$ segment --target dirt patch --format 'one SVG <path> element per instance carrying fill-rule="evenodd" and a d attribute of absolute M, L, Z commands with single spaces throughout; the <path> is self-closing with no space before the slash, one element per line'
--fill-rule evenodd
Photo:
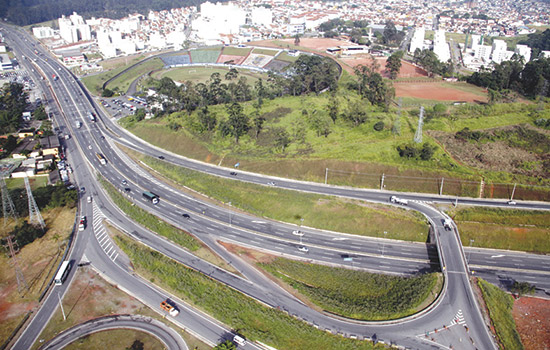
<path fill-rule="evenodd" d="M 538 177 L 548 177 L 547 169 L 542 165 L 545 155 L 540 155 L 529 150 L 511 146 L 504 140 L 499 140 L 488 142 L 472 142 L 459 138 L 455 138 L 453 134 L 437 131 L 428 131 L 427 133 L 438 141 L 454 159 L 461 163 L 474 168 L 493 171 L 501 171 L 510 173 Z M 490 135 L 503 130 L 509 130 L 514 127 L 502 127 L 483 131 Z"/>
<path fill-rule="evenodd" d="M 442 82 L 419 82 L 415 83 L 407 82 L 402 82 L 398 83 L 394 83 L 395 92 L 397 97 L 410 97 L 424 99 L 443 101 L 453 101 L 476 102 L 486 102 L 487 99 L 473 93 L 463 91 L 446 86 Z"/>
<path fill-rule="evenodd" d="M 375 58 L 370 55 L 355 55 L 353 56 L 341 57 L 339 60 L 343 62 L 353 68 L 359 65 L 370 65 L 375 61 L 378 67 L 378 71 L 383 77 L 388 78 L 391 76 L 387 73 L 385 68 L 387 59 L 386 57 L 379 57 Z M 401 59 L 402 66 L 399 73 L 397 77 L 400 78 L 415 78 L 426 77 L 428 76 L 427 72 L 423 69 Z"/>
<path fill-rule="evenodd" d="M 246 56 L 225 55 L 224 55 L 220 55 L 218 59 L 217 63 L 225 63 L 229 64 L 240 65 L 246 58 Z"/>
<path fill-rule="evenodd" d="M 528 297 L 523 297 L 514 301 L 513 316 L 525 350 L 550 350 L 550 300 Z"/>
<path fill-rule="evenodd" d="M 218 243 L 224 247 L 227 250 L 233 254 L 237 255 L 249 263 L 253 265 L 257 263 L 269 263 L 273 261 L 276 257 L 271 255 L 259 252 L 254 250 L 246 249 L 240 246 L 224 242 L 219 241 Z"/>

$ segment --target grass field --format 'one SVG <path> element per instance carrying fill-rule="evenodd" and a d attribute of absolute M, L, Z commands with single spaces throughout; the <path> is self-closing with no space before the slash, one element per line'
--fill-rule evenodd
<path fill-rule="evenodd" d="M 157 284 L 186 301 L 201 309 L 232 328 L 237 330 L 247 338 L 251 340 L 257 340 L 281 350 L 340 349 L 353 350 L 382 349 L 381 345 L 373 346 L 371 342 L 349 339 L 322 331 L 292 317 L 281 311 L 267 307 L 247 297 L 239 292 L 213 280 L 180 264 L 123 237 L 119 237 L 117 243 L 131 259 L 138 273 L 148 279 L 153 279 Z"/>
<path fill-rule="evenodd" d="M 501 349 L 508 350 L 519 350 L 523 349 L 520 337 L 517 331 L 514 319 L 512 314 L 513 302 L 512 296 L 504 292 L 497 287 L 481 279 L 477 279 L 478 285 L 482 292 L 483 298 L 487 307 L 491 321 L 498 339 Z"/>
<path fill-rule="evenodd" d="M 59 266 L 65 247 L 68 238 L 75 220 L 75 209 L 57 208 L 43 211 L 41 213 L 49 229 L 45 235 L 22 248 L 17 255 L 18 262 L 30 290 L 22 294 L 18 293 L 15 271 L 12 267 L 11 262 L 5 253 L 0 254 L 0 266 L 4 266 L 0 271 L 0 311 L 0 346 L 5 341 L 29 311 L 36 306 L 39 296 L 55 273 L 55 269 Z M 5 237 L 6 233 L 13 229 L 11 225 L 0 230 L 0 237 Z"/>
<path fill-rule="evenodd" d="M 158 58 L 154 58 L 136 66 L 110 82 L 107 86 L 110 90 L 117 91 L 124 93 L 127 91 L 131 83 L 142 75 L 150 72 L 154 70 L 162 68 L 164 65 L 162 61 Z"/>
<path fill-rule="evenodd" d="M 280 60 L 286 62 L 294 62 L 299 58 L 294 56 L 289 55 L 285 50 L 275 57 L 276 60 Z"/>
<path fill-rule="evenodd" d="M 38 176 L 40 177 L 35 177 L 29 178 L 29 182 L 31 186 L 31 189 L 47 186 L 48 181 L 48 177 L 46 176 Z M 8 189 L 21 188 L 25 188 L 24 179 L 22 178 L 9 178 L 5 180 Z"/>
<path fill-rule="evenodd" d="M 253 54 L 257 54 L 269 56 L 275 56 L 280 51 L 273 49 L 268 49 L 254 48 L 252 52 Z"/>
<path fill-rule="evenodd" d="M 432 302 L 440 292 L 442 285 L 442 280 L 437 273 L 426 274 L 414 277 L 401 277 L 370 273 L 342 268 L 336 268 L 295 261 L 282 258 L 276 258 L 271 262 L 257 264 L 262 268 L 291 286 L 310 301 L 327 311 L 348 318 L 363 320 L 384 320 L 401 318 L 418 312 L 420 308 Z"/>
<path fill-rule="evenodd" d="M 303 193 L 220 178 L 181 168 L 153 158 L 132 153 L 133 156 L 144 162 L 170 179 L 193 190 L 224 203 L 231 202 L 232 206 L 253 214 L 295 224 L 302 224 L 311 227 L 374 237 L 384 237 L 384 231 L 387 232 L 386 237 L 403 240 L 424 242 L 427 240 L 428 226 L 424 218 L 416 212 L 375 204 Z M 384 227 L 383 231 L 378 228 Z"/>
<path fill-rule="evenodd" d="M 96 74 L 91 75 L 80 78 L 82 82 L 91 93 L 97 95 L 101 95 L 102 89 L 103 84 L 108 80 L 125 69 L 125 65 L 120 67 L 116 68 Z"/>
<path fill-rule="evenodd" d="M 162 349 L 163 347 L 162 343 L 155 337 L 147 333 L 128 329 L 118 329 L 114 330 L 103 331 L 91 334 L 77 340 L 63 349 L 68 350 L 99 349 L 101 348 L 120 349 L 132 349 L 132 345 L 136 342 L 141 343 L 142 349 L 145 350 L 151 350 Z"/>
<path fill-rule="evenodd" d="M 173 68 L 153 73 L 152 76 L 156 79 L 160 80 L 164 77 L 168 77 L 175 81 L 181 82 L 188 81 L 195 83 L 205 82 L 209 80 L 210 76 L 214 73 L 219 73 L 223 81 L 227 82 L 224 78 L 226 73 L 229 71 L 229 68 L 217 67 L 201 67 L 193 66 L 191 67 Z M 243 76 L 247 78 L 247 83 L 253 85 L 257 80 L 261 78 L 265 81 L 268 77 L 267 74 L 245 69 L 237 69 L 239 73 L 239 76 Z"/>
<path fill-rule="evenodd" d="M 509 209 L 477 208 L 463 208 L 456 210 L 452 210 L 450 214 L 457 224 L 461 237 L 462 242 L 468 242 L 474 239 L 474 246 L 479 247 L 513 250 L 548 254 L 550 251 L 550 212 L 546 211 L 529 211 Z"/>

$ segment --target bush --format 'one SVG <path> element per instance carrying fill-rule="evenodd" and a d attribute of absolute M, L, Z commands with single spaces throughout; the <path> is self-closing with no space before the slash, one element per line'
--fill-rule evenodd
<path fill-rule="evenodd" d="M 383 130 L 385 126 L 384 122 L 380 121 L 376 123 L 375 123 L 373 127 L 375 131 L 381 131 Z"/>
<path fill-rule="evenodd" d="M 102 97 L 106 97 L 108 98 L 113 96 L 114 94 L 115 93 L 111 90 L 107 88 L 105 88 L 102 92 Z"/>
<path fill-rule="evenodd" d="M 411 159 L 411 158 L 415 159 L 426 160 L 424 161 L 430 160 L 435 152 L 436 148 L 425 142 L 421 148 L 410 144 L 405 145 L 401 145 L 396 148 L 400 156 L 401 157 L 405 157 Z"/>
<path fill-rule="evenodd" d="M 42 228 L 29 224 L 26 220 L 21 224 L 16 226 L 13 231 L 8 234 L 14 236 L 14 241 L 17 241 L 18 247 L 21 248 L 37 239 L 43 237 L 47 230 L 42 230 Z M 5 239 L 2 239 L 2 244 L 4 245 L 6 244 Z"/>

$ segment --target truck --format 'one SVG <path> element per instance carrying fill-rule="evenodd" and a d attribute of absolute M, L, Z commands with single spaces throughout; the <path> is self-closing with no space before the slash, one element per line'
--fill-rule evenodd
<path fill-rule="evenodd" d="M 179 310 L 167 299 L 160 303 L 161 309 L 168 312 L 170 315 L 175 317 L 176 316 L 179 314 Z"/>
<path fill-rule="evenodd" d="M 82 216 L 79 223 L 79 231 L 84 231 L 86 227 L 86 216 Z"/>
<path fill-rule="evenodd" d="M 80 121 L 77 121 L 76 123 L 76 127 L 79 128 L 81 128 L 82 124 Z"/>
<path fill-rule="evenodd" d="M 157 195 L 149 191 L 144 191 L 142 195 L 143 195 L 144 198 L 156 205 L 157 204 L 159 203 L 160 197 Z"/>
<path fill-rule="evenodd" d="M 404 205 L 408 205 L 408 200 L 406 199 L 402 199 L 395 196 L 391 196 L 390 198 L 390 202 L 393 203 Z"/>
<path fill-rule="evenodd" d="M 447 218 L 448 219 L 444 219 L 443 225 L 444 225 L 445 230 L 452 230 L 452 220 Z"/>
<path fill-rule="evenodd" d="M 95 114 L 94 116 L 93 112 L 89 112 L 88 116 L 91 122 L 95 122 L 96 121 Z"/>

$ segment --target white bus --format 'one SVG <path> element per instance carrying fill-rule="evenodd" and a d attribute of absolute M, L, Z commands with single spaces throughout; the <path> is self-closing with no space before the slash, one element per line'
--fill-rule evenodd
<path fill-rule="evenodd" d="M 70 262 L 68 261 L 64 261 L 61 265 L 61 266 L 56 275 L 55 280 L 54 279 L 55 285 L 62 285 L 68 274 L 70 270 Z"/>

